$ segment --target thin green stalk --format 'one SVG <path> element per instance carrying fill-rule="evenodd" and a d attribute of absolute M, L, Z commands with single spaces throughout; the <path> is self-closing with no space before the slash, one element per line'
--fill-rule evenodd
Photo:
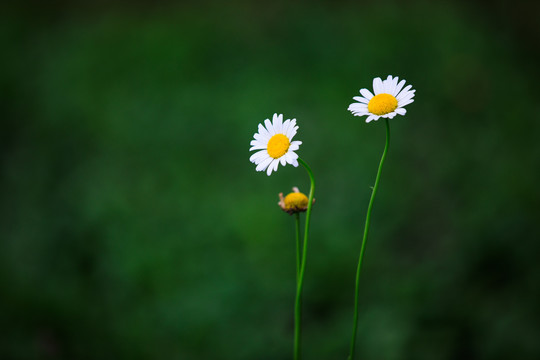
<path fill-rule="evenodd" d="M 297 284 L 299 278 L 301 262 L 301 252 L 300 231 L 300 217 L 299 212 L 295 213 L 295 222 L 296 244 L 296 272 Z"/>
<path fill-rule="evenodd" d="M 355 297 L 355 303 L 353 321 L 353 327 L 350 350 L 349 360 L 354 360 L 356 336 L 358 324 L 358 313 L 359 291 L 359 281 L 363 258 L 369 230 L 371 213 L 374 200 L 379 184 L 383 165 L 388 151 L 390 139 L 390 130 L 388 118 L 385 118 L 386 130 L 386 141 L 383 153 L 380 162 L 374 186 L 373 187 L 371 196 L 368 207 L 363 237 L 356 274 Z"/>
<path fill-rule="evenodd" d="M 301 360 L 301 346 L 300 342 L 301 334 L 301 307 L 303 284 L 306 262 L 308 238 L 308 233 L 315 186 L 315 182 L 313 174 L 309 166 L 300 158 L 298 158 L 298 162 L 306 169 L 310 178 L 311 184 L 308 200 L 308 206 L 306 214 L 302 256 L 298 278 L 295 305 L 295 323 L 294 346 L 294 360 Z"/>

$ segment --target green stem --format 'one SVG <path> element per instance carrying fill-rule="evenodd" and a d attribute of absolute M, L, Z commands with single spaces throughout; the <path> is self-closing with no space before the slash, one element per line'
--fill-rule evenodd
<path fill-rule="evenodd" d="M 296 243 L 296 272 L 297 284 L 299 278 L 301 262 L 301 252 L 300 231 L 300 217 L 299 212 L 295 213 L 295 221 Z"/>
<path fill-rule="evenodd" d="M 306 169 L 310 178 L 311 184 L 308 200 L 308 205 L 305 222 L 305 230 L 303 244 L 302 258 L 300 266 L 300 270 L 298 276 L 296 297 L 295 304 L 295 322 L 294 345 L 294 360 L 301 360 L 301 348 L 300 344 L 301 332 L 301 307 L 303 284 L 306 262 L 308 238 L 308 233 L 315 186 L 315 182 L 313 174 L 309 166 L 300 158 L 298 158 L 298 162 Z"/>
<path fill-rule="evenodd" d="M 363 258 L 369 230 L 371 213 L 374 200 L 379 184 L 383 165 L 388 151 L 390 139 L 390 130 L 388 118 L 385 118 L 386 128 L 386 141 L 383 153 L 380 162 L 374 186 L 373 187 L 371 196 L 368 207 L 362 243 L 357 267 L 355 291 L 355 303 L 353 321 L 353 327 L 350 350 L 349 360 L 354 360 L 356 336 L 358 323 L 358 312 L 359 290 L 359 281 Z"/>

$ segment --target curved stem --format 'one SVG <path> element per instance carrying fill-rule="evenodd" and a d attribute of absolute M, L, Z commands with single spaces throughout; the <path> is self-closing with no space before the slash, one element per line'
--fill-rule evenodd
<path fill-rule="evenodd" d="M 303 284 L 306 262 L 308 238 L 308 233 L 315 186 L 315 182 L 313 174 L 309 166 L 300 158 L 298 158 L 298 162 L 306 169 L 310 178 L 311 184 L 308 200 L 308 205 L 305 222 L 305 230 L 304 235 L 302 257 L 298 276 L 296 297 L 295 304 L 295 323 L 294 346 L 294 360 L 298 360 L 301 359 L 301 348 L 300 344 L 301 332 L 301 307 Z"/>
<path fill-rule="evenodd" d="M 390 131 L 388 119 L 385 117 L 386 129 L 386 141 L 383 153 L 380 162 L 374 186 L 373 187 L 371 196 L 368 207 L 362 243 L 357 267 L 355 291 L 355 301 L 353 321 L 353 327 L 350 350 L 349 360 L 353 360 L 354 358 L 356 337 L 358 322 L 358 312 L 359 290 L 359 282 L 363 258 L 368 235 L 369 230 L 371 213 L 374 200 L 379 184 L 383 165 L 388 151 L 390 139 Z"/>
<path fill-rule="evenodd" d="M 295 213 L 295 222 L 296 244 L 296 275 L 297 283 L 298 283 L 301 261 L 301 252 L 300 231 L 300 217 L 299 212 Z"/>

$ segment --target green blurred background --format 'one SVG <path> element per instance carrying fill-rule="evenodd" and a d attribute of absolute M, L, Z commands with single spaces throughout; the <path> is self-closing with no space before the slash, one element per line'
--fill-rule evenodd
<path fill-rule="evenodd" d="M 436 2 L 416 1 L 184 2 L 22 2 L 2 6 L 0 21 L 1 140 L 0 359 L 291 359 L 295 274 L 294 219 L 277 208 L 278 195 L 296 185 L 307 193 L 310 182 L 303 168 L 282 167 L 269 178 L 249 162 L 249 143 L 259 123 L 276 112 L 299 121 L 300 156 L 311 165 L 317 180 L 304 294 L 304 346 L 306 359 L 346 359 L 352 322 L 354 276 L 368 198 L 384 142 L 384 122 L 367 123 L 345 110 L 362 87 L 370 88 L 373 77 L 393 75 L 406 79 L 418 92 L 406 115 L 391 120 L 392 142 L 375 205 L 361 284 L 358 354 L 360 359 L 540 359 L 540 269 L 539 112 L 538 2 Z"/>

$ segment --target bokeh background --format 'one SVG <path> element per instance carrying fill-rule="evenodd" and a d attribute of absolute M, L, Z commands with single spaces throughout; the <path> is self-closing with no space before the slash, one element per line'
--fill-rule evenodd
<path fill-rule="evenodd" d="M 354 275 L 368 199 L 384 142 L 384 122 L 366 123 L 346 110 L 353 97 L 376 76 L 398 75 L 414 85 L 417 100 L 407 107 L 408 115 L 391 120 L 392 142 L 375 206 L 361 283 L 358 358 L 378 360 L 491 359 L 538 359 L 540 355 L 540 240 L 538 225 L 540 218 L 540 119 L 538 2 L 484 1 L 480 2 L 382 1 L 173 2 L 35 1 L 3 4 L 0 19 L 1 142 L 0 359 L 291 359 L 295 273 L 294 219 L 277 208 L 278 195 L 296 185 L 307 193 L 310 182 L 303 168 L 282 167 L 270 177 L 256 172 L 249 160 L 249 143 L 259 123 L 276 112 L 299 121 L 300 156 L 311 165 L 317 180 L 304 294 L 304 348 L 306 359 L 346 359 L 352 322 Z"/>

